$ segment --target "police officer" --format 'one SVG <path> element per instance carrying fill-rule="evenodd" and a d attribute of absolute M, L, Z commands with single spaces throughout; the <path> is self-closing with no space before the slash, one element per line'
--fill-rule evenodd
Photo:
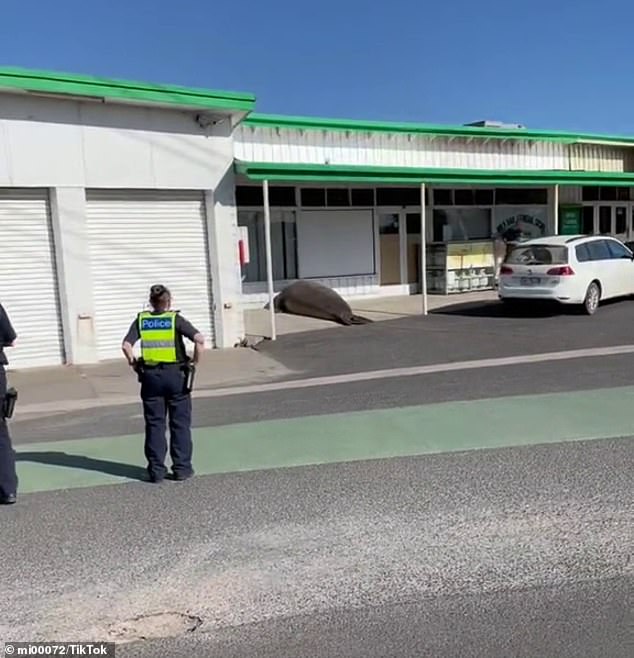
<path fill-rule="evenodd" d="M 16 500 L 18 484 L 15 462 L 15 456 L 6 420 L 3 413 L 0 413 L 0 505 L 14 504 Z M 5 366 L 9 364 L 3 348 L 13 346 L 17 337 L 4 307 L 0 303 L 0 403 L 4 403 L 7 390 L 7 383 Z"/>
<path fill-rule="evenodd" d="M 190 339 L 195 345 L 193 364 L 197 364 L 204 349 L 204 336 L 176 311 L 171 311 L 171 293 L 164 285 L 156 285 L 151 287 L 149 299 L 152 311 L 140 313 L 131 325 L 122 345 L 123 352 L 128 362 L 136 371 L 140 380 L 145 423 L 145 454 L 150 482 L 161 482 L 167 474 L 165 463 L 167 451 L 166 428 L 166 416 L 169 415 L 170 441 L 170 452 L 174 480 L 186 480 L 194 474 L 192 463 L 191 412 L 191 392 L 188 387 L 188 380 L 191 364 L 184 345 L 183 337 Z M 133 353 L 133 346 L 141 340 L 141 359 L 137 361 Z"/>

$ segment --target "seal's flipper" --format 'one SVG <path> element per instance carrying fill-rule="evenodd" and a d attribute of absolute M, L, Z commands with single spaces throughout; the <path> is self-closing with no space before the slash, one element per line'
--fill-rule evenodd
<path fill-rule="evenodd" d="M 364 324 L 373 323 L 374 321 L 370 319 L 363 316 L 356 315 L 352 315 L 350 318 L 350 324 L 355 325 L 359 325 Z"/>

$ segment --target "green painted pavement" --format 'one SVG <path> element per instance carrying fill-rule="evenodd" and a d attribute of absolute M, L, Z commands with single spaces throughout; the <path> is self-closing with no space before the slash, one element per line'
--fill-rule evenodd
<path fill-rule="evenodd" d="M 523 396 L 432 404 L 422 406 L 236 424 L 195 430 L 194 465 L 198 475 L 437 453 L 588 439 L 609 438 L 634 435 L 634 386 L 569 393 Z M 136 478 L 144 465 L 142 438 L 141 434 L 125 436 L 26 444 L 17 447 L 21 493 L 116 483 Z"/>

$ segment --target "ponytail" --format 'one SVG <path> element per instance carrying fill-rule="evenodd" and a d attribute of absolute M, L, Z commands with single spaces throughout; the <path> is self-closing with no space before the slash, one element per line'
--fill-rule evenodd
<path fill-rule="evenodd" d="M 163 302 L 168 300 L 171 296 L 169 289 L 163 285 L 159 284 L 151 287 L 149 300 L 151 305 L 155 308 Z"/>

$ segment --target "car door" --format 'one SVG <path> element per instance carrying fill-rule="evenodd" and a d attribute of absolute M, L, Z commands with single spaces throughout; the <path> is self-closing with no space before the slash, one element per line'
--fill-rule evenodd
<path fill-rule="evenodd" d="M 579 299 L 583 299 L 590 283 L 596 278 L 596 267 L 589 249 L 589 243 L 585 242 L 576 246 L 574 250 L 575 256 L 575 260 L 574 269 L 577 274 L 575 289 L 575 297 Z"/>
<path fill-rule="evenodd" d="M 619 296 L 626 296 L 634 294 L 634 262 L 632 252 L 619 241 L 612 239 L 606 239 L 610 252 L 615 274 L 615 287 Z"/>
<path fill-rule="evenodd" d="M 591 278 L 599 280 L 602 289 L 601 298 L 607 299 L 618 295 L 618 286 L 619 272 L 618 261 L 613 259 L 606 239 L 595 239 L 586 243 L 589 251 L 592 264 Z"/>

